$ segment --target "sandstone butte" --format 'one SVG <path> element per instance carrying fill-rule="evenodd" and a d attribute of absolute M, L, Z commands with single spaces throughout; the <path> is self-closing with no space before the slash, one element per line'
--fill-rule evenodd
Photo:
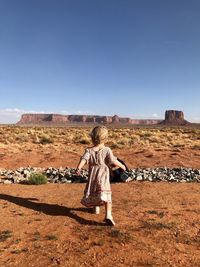
<path fill-rule="evenodd" d="M 190 123 L 184 119 L 184 115 L 182 111 L 170 110 L 165 111 L 165 120 L 147 119 L 139 120 L 141 119 L 133 119 L 126 117 L 120 117 L 116 115 L 112 116 L 87 115 L 72 115 L 50 114 L 22 114 L 20 121 L 16 124 L 24 124 L 22 125 L 30 124 L 34 125 L 35 124 L 59 125 L 77 124 L 75 125 L 84 124 L 108 124 L 119 125 L 124 124 L 124 125 L 128 124 L 135 125 L 153 125 L 157 124 L 170 125 L 186 125 Z"/>

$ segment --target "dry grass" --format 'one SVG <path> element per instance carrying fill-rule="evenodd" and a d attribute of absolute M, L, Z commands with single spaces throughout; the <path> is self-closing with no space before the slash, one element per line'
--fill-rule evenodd
<path fill-rule="evenodd" d="M 142 147 L 163 148 L 191 148 L 197 151 L 200 147 L 200 129 L 180 128 L 166 128 L 164 127 L 158 128 L 137 128 L 133 129 L 125 128 L 109 129 L 109 139 L 108 144 L 113 148 L 121 148 L 121 149 L 138 145 Z M 91 144 L 91 141 L 89 135 L 91 128 L 83 128 L 45 127 L 30 127 L 8 126 L 2 126 L 0 129 L 0 143 L 6 145 L 15 144 L 19 144 L 19 145 L 28 143 L 41 144 L 49 144 L 53 143 L 58 144 L 74 144 L 81 145 L 79 144 L 87 145 Z"/>

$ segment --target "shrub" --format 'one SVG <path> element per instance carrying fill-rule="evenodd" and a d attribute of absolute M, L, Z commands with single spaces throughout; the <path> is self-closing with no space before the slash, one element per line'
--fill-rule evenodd
<path fill-rule="evenodd" d="M 35 173 L 31 174 L 31 175 L 28 180 L 28 184 L 37 185 L 42 184 L 46 184 L 47 182 L 47 178 L 44 174 L 40 173 Z"/>
<path fill-rule="evenodd" d="M 78 133 L 74 136 L 73 141 L 73 142 L 81 144 L 90 144 L 91 142 L 91 138 L 88 138 L 90 137 L 86 134 L 82 133 Z"/>
<path fill-rule="evenodd" d="M 130 145 L 132 140 L 129 138 L 124 137 L 122 138 L 117 142 L 118 144 L 127 146 Z"/>
<path fill-rule="evenodd" d="M 85 136 L 83 136 L 79 141 L 79 143 L 84 144 L 90 144 L 91 143 L 91 139 L 89 137 Z"/>
<path fill-rule="evenodd" d="M 41 139 L 39 140 L 41 144 L 46 144 L 53 143 L 53 139 L 48 135 L 43 135 L 39 138 Z"/>
<path fill-rule="evenodd" d="M 58 237 L 54 235 L 50 234 L 51 235 L 46 235 L 46 239 L 49 240 L 58 240 Z"/>
<path fill-rule="evenodd" d="M 7 239 L 12 236 L 12 232 L 8 230 L 4 230 L 6 231 L 1 231 L 0 234 L 0 242 L 3 242 Z"/>

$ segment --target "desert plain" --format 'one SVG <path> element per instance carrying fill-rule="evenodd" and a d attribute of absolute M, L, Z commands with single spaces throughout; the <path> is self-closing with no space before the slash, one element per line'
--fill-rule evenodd
<path fill-rule="evenodd" d="M 135 182 L 112 184 L 113 198 L 113 213 L 116 223 L 115 227 L 106 226 L 103 222 L 104 214 L 103 206 L 100 215 L 92 214 L 90 210 L 83 207 L 80 203 L 85 184 L 51 184 L 35 186 L 31 185 L 8 185 L 0 184 L 0 209 L 1 214 L 0 227 L 0 266 L 6 267 L 15 266 L 23 267 L 32 266 L 68 266 L 72 267 L 87 266 L 103 267 L 124 266 L 196 267 L 200 265 L 200 183 L 174 183 L 160 182 L 156 183 L 133 181 Z M 109 137 L 107 145 L 111 147 L 116 156 L 125 161 L 129 168 L 184 167 L 200 169 L 200 129 L 196 127 L 167 127 L 161 126 L 135 127 L 125 127 L 109 128 Z M 73 127 L 11 126 L 1 125 L 0 130 L 0 168 L 13 169 L 30 166 L 37 167 L 76 167 L 80 157 L 83 153 L 85 148 L 91 145 L 89 134 L 93 127 Z"/>

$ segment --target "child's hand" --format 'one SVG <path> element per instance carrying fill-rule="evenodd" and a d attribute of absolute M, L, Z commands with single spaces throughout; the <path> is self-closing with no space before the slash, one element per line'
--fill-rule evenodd
<path fill-rule="evenodd" d="M 121 165 L 124 167 L 122 168 L 125 172 L 126 170 L 126 169 L 125 165 Z"/>
<path fill-rule="evenodd" d="M 80 169 L 76 169 L 76 171 L 75 172 L 78 177 L 79 175 L 80 177 L 81 173 Z"/>

